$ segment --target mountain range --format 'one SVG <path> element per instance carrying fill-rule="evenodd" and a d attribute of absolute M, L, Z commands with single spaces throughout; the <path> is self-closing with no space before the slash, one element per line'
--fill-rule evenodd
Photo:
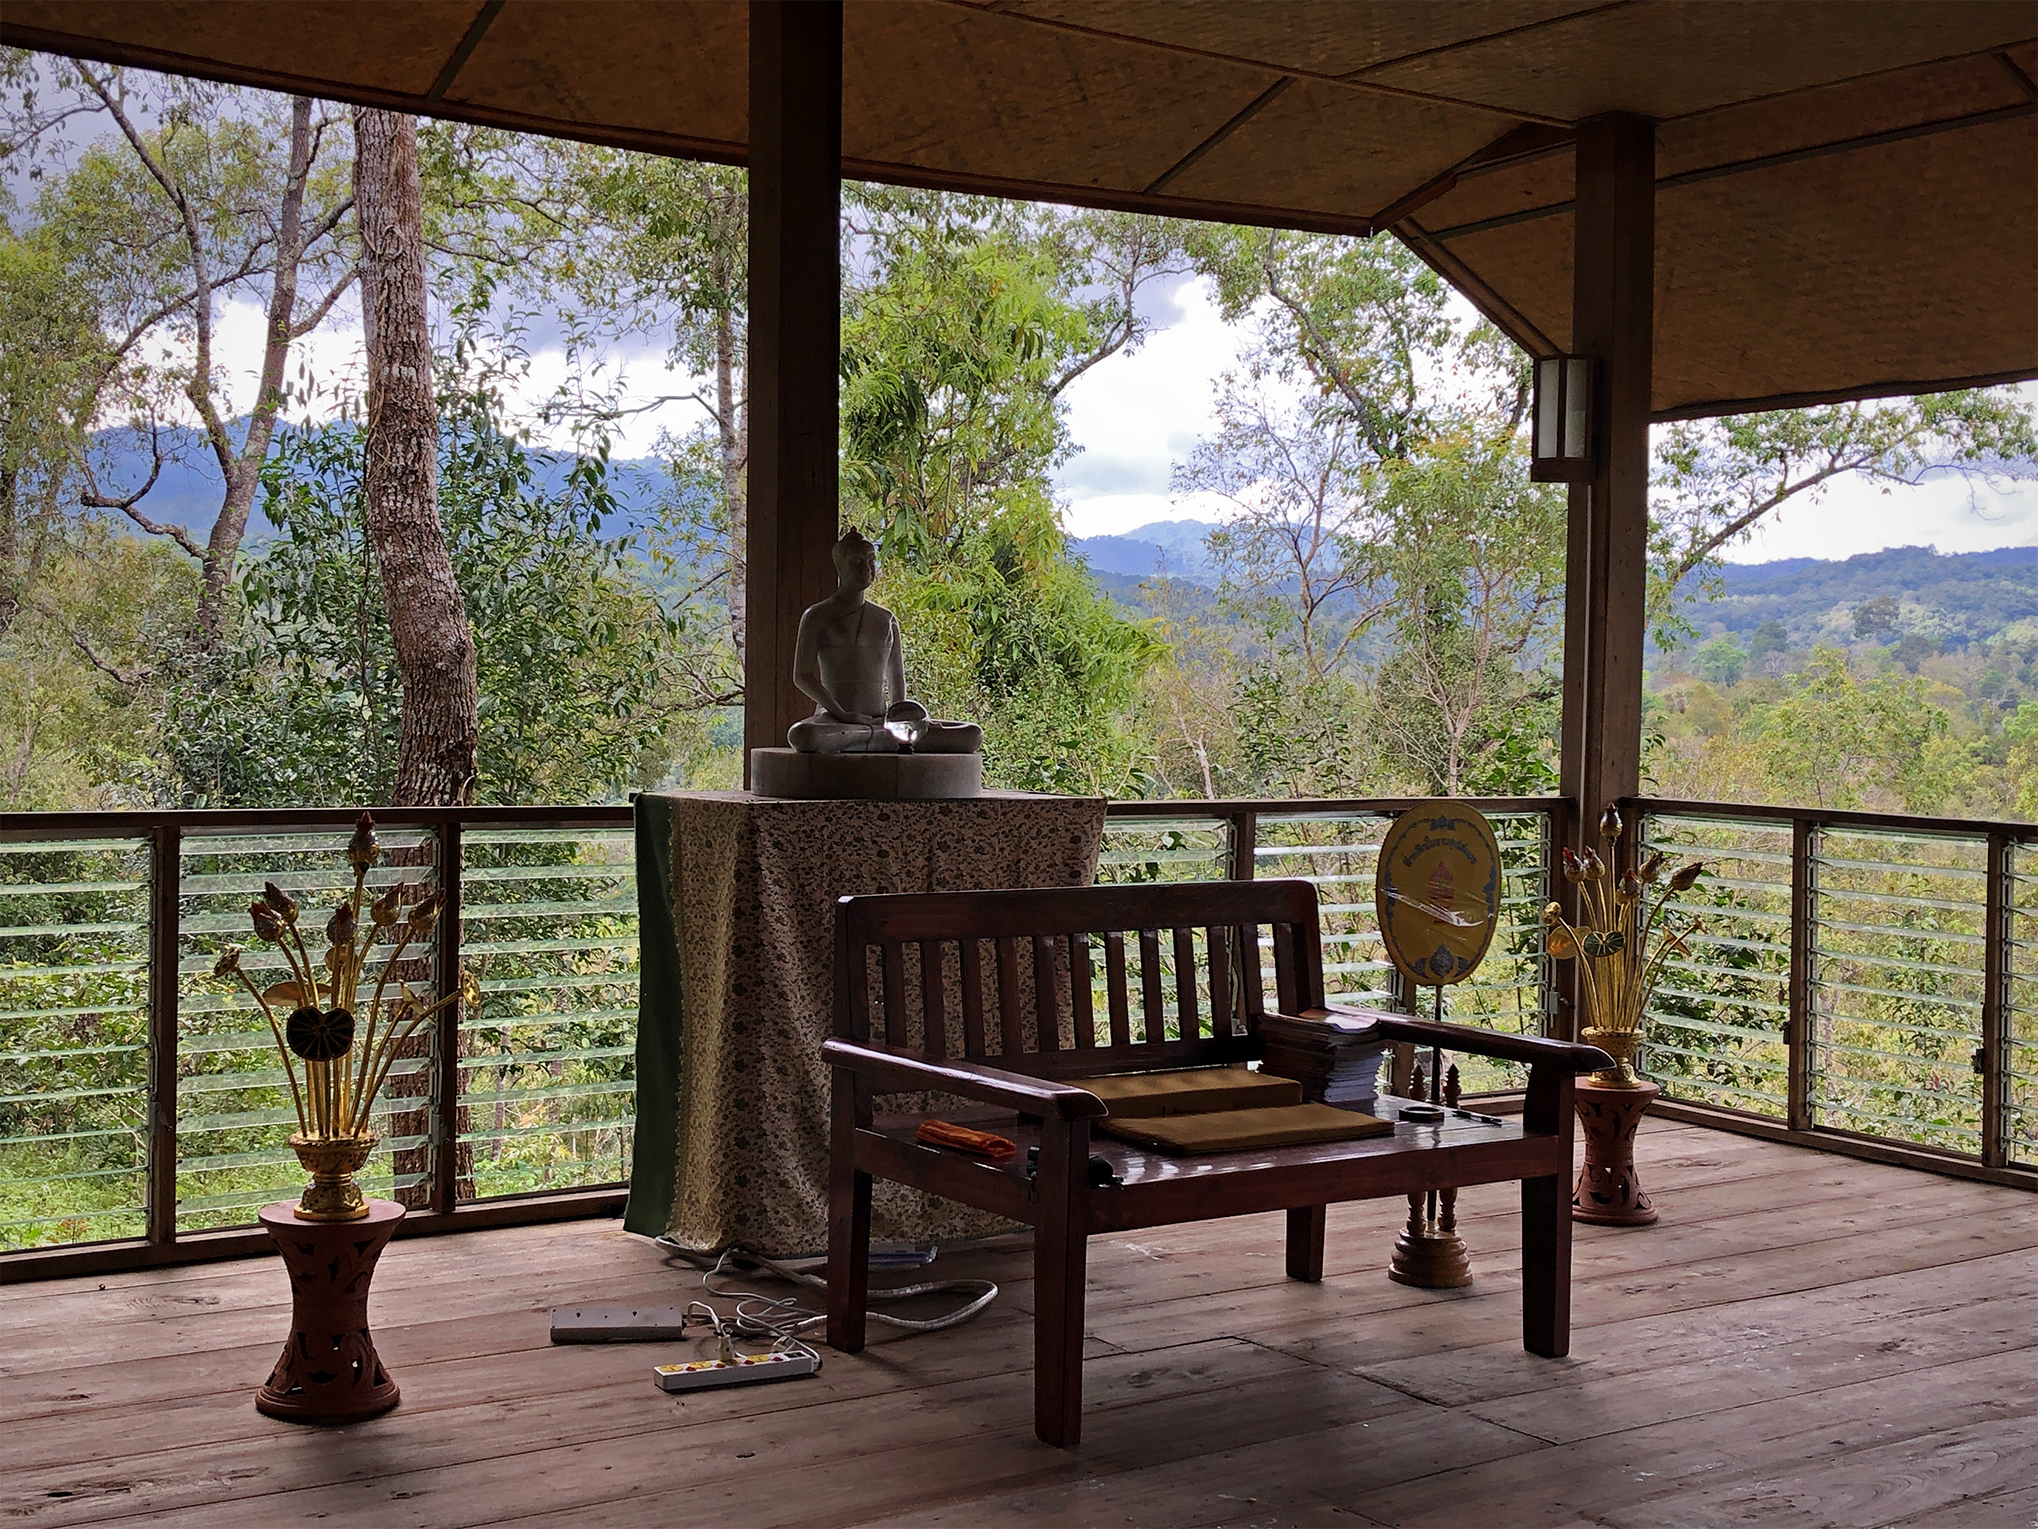
<path fill-rule="evenodd" d="M 1688 582 L 1684 614 L 1705 635 L 1733 634 L 1744 639 L 1766 620 L 1781 621 L 1794 644 L 1853 640 L 1853 608 L 1885 594 L 1898 600 L 1898 631 L 1914 631 L 1954 645 L 2012 634 L 2038 640 L 2038 546 L 1948 555 L 1927 547 L 1902 547 L 1831 561 L 1797 558 L 1721 567 L 1722 592 L 1710 601 Z M 1070 538 L 1070 552 L 1087 564 L 1104 590 L 1122 603 L 1144 614 L 1140 585 L 1156 578 L 1169 579 L 1192 604 L 1210 598 L 1220 575 L 1204 544 L 1215 523 L 1181 520 L 1152 522 L 1120 534 Z M 219 474 L 196 431 L 165 432 L 169 456 L 143 507 L 153 518 L 202 532 L 209 529 L 223 495 Z M 623 459 L 611 463 L 611 484 L 622 513 L 605 529 L 612 535 L 635 528 L 670 484 L 655 459 Z M 107 486 L 140 484 L 148 473 L 146 449 L 108 434 L 100 440 L 110 458 L 102 475 Z M 570 457 L 533 452 L 533 466 L 541 488 L 559 488 L 570 469 Z M 260 515 L 259 501 L 249 529 L 256 540 L 272 529 Z"/>
<path fill-rule="evenodd" d="M 1898 601 L 1897 631 L 1916 632 L 1956 645 L 2008 635 L 2038 638 L 2038 545 L 1944 555 L 1929 547 L 1890 548 L 1841 560 L 1790 558 L 1761 563 L 1721 565 L 1722 593 L 1709 601 L 1695 579 L 1684 585 L 1684 615 L 1707 636 L 1728 633 L 1744 638 L 1765 621 L 1780 620 L 1794 645 L 1853 639 L 1853 608 L 1885 594 Z M 1086 562 L 1106 590 L 1123 603 L 1143 609 L 1139 585 L 1160 577 L 1191 589 L 1214 590 L 1219 575 L 1203 543 L 1216 525 L 1192 520 L 1149 523 L 1121 534 L 1070 539 L 1071 551 Z"/>

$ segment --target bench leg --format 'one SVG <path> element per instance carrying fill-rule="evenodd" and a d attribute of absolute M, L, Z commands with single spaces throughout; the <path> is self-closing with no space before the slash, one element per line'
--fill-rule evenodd
<path fill-rule="evenodd" d="M 1292 1207 L 1287 1211 L 1286 1272 L 1289 1278 L 1307 1282 L 1321 1282 L 1323 1270 L 1327 1206 Z"/>
<path fill-rule="evenodd" d="M 865 1347 L 872 1176 L 854 1168 L 854 1115 L 845 1110 L 844 1087 L 838 1083 L 829 1178 L 829 1228 L 827 1258 L 827 1344 L 841 1352 L 859 1352 Z"/>
<path fill-rule="evenodd" d="M 1561 1175 L 1522 1180 L 1523 1343 L 1527 1351 L 1547 1358 L 1568 1355 L 1570 1335 L 1572 1215 L 1567 1182 Z"/>
<path fill-rule="evenodd" d="M 1036 1236 L 1035 1395 L 1036 1433 L 1044 1443 L 1071 1448 L 1079 1442 L 1087 1239 L 1086 1235 L 1088 1138 L 1088 1121 L 1067 1123 L 1045 1123 L 1036 1178 L 1040 1199 Z"/>

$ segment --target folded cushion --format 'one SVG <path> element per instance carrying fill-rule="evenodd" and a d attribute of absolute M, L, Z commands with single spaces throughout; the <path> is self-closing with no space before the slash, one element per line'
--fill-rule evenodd
<path fill-rule="evenodd" d="M 1096 1129 L 1123 1140 L 1173 1155 L 1215 1153 L 1278 1146 L 1361 1139 L 1393 1133 L 1392 1122 L 1315 1102 L 1138 1119 L 1109 1118 L 1094 1122 Z"/>
<path fill-rule="evenodd" d="M 1106 1104 L 1111 1117 L 1121 1119 L 1187 1115 L 1220 1110 L 1300 1104 L 1303 1090 L 1298 1082 L 1257 1072 L 1239 1065 L 1093 1077 L 1077 1081 Z"/>

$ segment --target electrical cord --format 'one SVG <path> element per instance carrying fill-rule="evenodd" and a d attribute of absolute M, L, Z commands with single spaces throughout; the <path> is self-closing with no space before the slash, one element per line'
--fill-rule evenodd
<path fill-rule="evenodd" d="M 699 1320 L 712 1325 L 728 1359 L 733 1337 L 771 1340 L 770 1352 L 795 1351 L 819 1360 L 820 1356 L 798 1336 L 826 1319 L 826 1313 L 801 1305 L 795 1296 L 773 1297 L 752 1291 L 716 1287 L 732 1260 L 797 1285 L 825 1291 L 827 1280 L 780 1261 L 739 1249 L 730 1249 L 710 1260 L 663 1235 L 654 1240 L 672 1256 L 702 1270 L 702 1287 L 712 1296 L 736 1302 L 734 1314 L 724 1319 L 706 1301 L 695 1301 L 685 1309 L 690 1317 L 697 1307 L 706 1315 Z M 928 1319 L 909 1318 L 874 1309 L 865 1311 L 868 1319 L 909 1332 L 930 1332 L 951 1328 L 976 1317 L 996 1299 L 999 1286 L 988 1280 L 959 1279 L 931 1281 L 867 1292 L 870 1300 L 888 1302 L 941 1293 L 965 1293 L 972 1297 L 956 1310 Z"/>

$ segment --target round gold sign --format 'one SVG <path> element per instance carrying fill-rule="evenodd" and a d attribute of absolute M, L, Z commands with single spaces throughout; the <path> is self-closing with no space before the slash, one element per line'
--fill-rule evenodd
<path fill-rule="evenodd" d="M 1409 806 L 1388 830 L 1380 848 L 1376 878 L 1376 908 L 1381 935 L 1390 960 L 1409 981 L 1420 986 L 1438 986 L 1464 980 L 1479 966 L 1498 924 L 1502 883 L 1499 847 L 1492 827 L 1479 811 L 1451 799 L 1436 799 Z"/>

